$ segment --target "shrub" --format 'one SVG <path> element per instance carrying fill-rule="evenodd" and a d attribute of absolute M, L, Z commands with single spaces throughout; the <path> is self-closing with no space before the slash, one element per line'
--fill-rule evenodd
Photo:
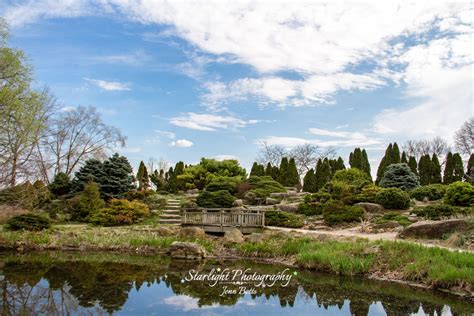
<path fill-rule="evenodd" d="M 69 176 L 66 173 L 60 172 L 54 178 L 53 182 L 50 183 L 48 187 L 49 187 L 50 192 L 57 197 L 65 195 L 71 192 L 72 186 Z"/>
<path fill-rule="evenodd" d="M 298 212 L 307 216 L 317 215 L 321 215 L 325 206 L 327 202 L 332 201 L 331 195 L 325 192 L 318 192 L 318 193 L 306 195 L 303 202 L 298 205 Z"/>
<path fill-rule="evenodd" d="M 431 185 L 422 186 L 418 187 L 411 191 L 411 197 L 412 197 L 419 201 L 423 201 L 425 198 L 430 201 L 438 200 L 442 198 L 445 195 L 447 187 L 445 185 L 439 184 L 429 184 Z"/>
<path fill-rule="evenodd" d="M 242 182 L 241 177 L 214 177 L 205 188 L 206 191 L 214 192 L 216 191 L 225 190 L 234 195 L 237 193 L 237 188 L 238 184 Z"/>
<path fill-rule="evenodd" d="M 265 214 L 265 224 L 268 226 L 274 226 L 294 228 L 301 228 L 304 224 L 303 220 L 298 216 L 294 214 L 280 211 L 266 211 Z"/>
<path fill-rule="evenodd" d="M 410 167 L 405 163 L 398 163 L 396 164 L 392 164 L 387 167 L 380 181 L 379 185 L 384 188 L 399 188 L 405 190 L 410 190 L 415 188 L 420 185 L 417 176 L 412 172 Z"/>
<path fill-rule="evenodd" d="M 129 225 L 137 222 L 145 217 L 149 215 L 149 208 L 144 204 L 138 201 L 129 201 L 125 199 L 112 199 L 108 207 L 97 210 L 91 213 L 89 217 L 89 222 L 96 225 L 109 226 L 125 225 Z"/>
<path fill-rule="evenodd" d="M 75 221 L 87 221 L 89 215 L 94 212 L 104 207 L 105 203 L 100 197 L 100 192 L 99 185 L 94 182 L 90 182 L 85 185 L 84 189 L 78 196 L 78 198 L 72 209 L 71 219 Z"/>
<path fill-rule="evenodd" d="M 24 183 L 19 185 L 4 189 L 0 191 L 0 204 L 6 204 L 11 206 L 15 206 L 30 210 L 37 209 L 43 207 L 45 203 L 50 202 L 50 193 L 46 186 L 44 185 L 42 181 L 36 181 L 34 185 L 29 182 Z"/>
<path fill-rule="evenodd" d="M 341 170 L 337 171 L 334 175 L 333 179 L 331 180 L 339 181 L 355 185 L 362 186 L 371 183 L 370 179 L 367 173 L 356 168 L 348 168 L 350 169 Z"/>
<path fill-rule="evenodd" d="M 364 216 L 364 209 L 359 206 L 348 206 L 344 205 L 341 201 L 333 201 L 328 203 L 325 207 L 323 211 L 323 218 L 325 222 L 329 225 L 333 225 L 341 223 L 347 223 L 351 222 L 360 221 Z"/>
<path fill-rule="evenodd" d="M 456 206 L 468 206 L 474 203 L 474 186 L 469 183 L 465 182 L 458 182 L 453 183 L 449 185 L 446 191 L 445 202 L 448 204 Z"/>
<path fill-rule="evenodd" d="M 214 191 L 215 192 L 205 191 L 201 192 L 198 196 L 196 202 L 198 206 L 208 208 L 217 208 L 222 207 L 227 208 L 231 207 L 235 199 L 235 197 L 231 195 L 228 191 L 224 190 Z"/>
<path fill-rule="evenodd" d="M 271 193 L 280 192 L 286 192 L 286 188 L 278 182 L 274 180 L 269 176 L 265 176 L 259 177 L 252 176 L 246 181 L 250 186 L 251 189 L 244 194 L 253 193 L 256 198 L 263 199 L 270 196 Z"/>
<path fill-rule="evenodd" d="M 373 184 L 369 184 L 369 185 L 364 186 L 359 194 L 357 194 L 354 198 L 354 202 L 361 202 L 376 203 L 376 197 L 377 193 L 381 191 L 383 189 L 378 186 Z"/>
<path fill-rule="evenodd" d="M 441 204 L 436 204 L 434 205 L 428 205 L 424 207 L 417 207 L 412 210 L 411 213 L 424 218 L 432 220 L 439 220 L 439 219 L 453 216 L 457 214 L 472 215 L 474 209 L 470 208 L 466 208 L 454 207 L 449 205 Z"/>
<path fill-rule="evenodd" d="M 411 222 L 407 217 L 402 215 L 398 212 L 394 211 L 392 211 L 384 214 L 381 218 L 376 221 L 376 223 L 381 224 L 391 221 L 395 221 L 399 223 L 399 224 L 403 226 L 407 226 L 411 224 Z"/>
<path fill-rule="evenodd" d="M 137 190 L 135 189 L 128 192 L 127 193 L 127 199 L 131 201 L 134 200 L 144 200 L 151 196 L 157 195 L 157 193 L 153 190 L 149 189 L 145 190 Z"/>
<path fill-rule="evenodd" d="M 378 192 L 375 199 L 376 203 L 381 204 L 384 208 L 389 209 L 408 209 L 410 205 L 410 198 L 407 192 L 403 191 L 402 189 L 396 188 L 386 188 Z"/>
<path fill-rule="evenodd" d="M 11 218 L 7 223 L 7 228 L 10 230 L 20 230 L 39 231 L 44 229 L 48 229 L 51 225 L 50 220 L 47 218 L 36 214 L 28 213 L 29 214 L 24 214 Z"/>

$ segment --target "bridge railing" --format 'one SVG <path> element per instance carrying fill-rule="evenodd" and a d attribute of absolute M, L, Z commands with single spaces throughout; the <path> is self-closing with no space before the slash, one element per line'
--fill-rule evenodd
<path fill-rule="evenodd" d="M 264 213 L 259 211 L 239 212 L 227 210 L 228 209 L 203 209 L 201 210 L 183 210 L 182 224 L 187 225 L 191 225 L 204 226 L 208 225 L 213 226 L 223 226 L 246 227 L 263 227 L 265 223 Z"/>

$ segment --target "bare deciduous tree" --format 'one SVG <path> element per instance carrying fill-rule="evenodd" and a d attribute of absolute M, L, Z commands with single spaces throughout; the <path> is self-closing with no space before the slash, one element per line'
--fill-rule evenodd
<path fill-rule="evenodd" d="M 466 121 L 456 133 L 454 138 L 455 142 L 456 149 L 464 155 L 470 155 L 474 150 L 474 117 L 472 117 Z"/>
<path fill-rule="evenodd" d="M 450 149 L 450 148 L 446 140 L 440 137 L 436 137 L 430 140 L 410 140 L 406 141 L 404 145 L 402 145 L 402 149 L 410 156 L 414 156 L 418 160 L 421 156 L 426 155 L 431 155 L 435 152 L 438 157 L 444 156 Z"/>

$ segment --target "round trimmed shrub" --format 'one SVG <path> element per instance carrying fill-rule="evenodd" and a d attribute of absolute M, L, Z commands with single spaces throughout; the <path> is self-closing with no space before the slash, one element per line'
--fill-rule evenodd
<path fill-rule="evenodd" d="M 325 207 L 323 213 L 323 218 L 325 222 L 329 225 L 333 225 L 343 223 L 347 223 L 359 221 L 364 217 L 364 209 L 359 206 L 348 206 L 339 201 L 330 201 Z"/>
<path fill-rule="evenodd" d="M 381 204 L 384 208 L 389 209 L 408 209 L 410 205 L 410 198 L 408 193 L 399 188 L 385 188 L 376 194 L 375 200 L 377 204 Z"/>
<path fill-rule="evenodd" d="M 125 199 L 112 199 L 110 202 L 108 207 L 97 210 L 91 213 L 89 217 L 89 222 L 96 225 L 108 226 L 129 225 L 137 222 L 150 214 L 149 209 L 147 205 L 138 201 L 129 201 Z"/>
<path fill-rule="evenodd" d="M 441 184 L 429 184 L 431 185 L 421 186 L 416 188 L 410 192 L 411 197 L 412 197 L 419 201 L 422 201 L 426 199 L 430 201 L 434 201 L 437 200 L 442 199 L 446 192 L 447 188 L 445 185 Z"/>
<path fill-rule="evenodd" d="M 378 192 L 379 192 L 383 189 L 378 186 L 374 184 L 370 184 L 363 187 L 360 193 L 355 196 L 354 199 L 355 202 L 362 202 L 375 203 L 376 201 L 375 199 Z"/>
<path fill-rule="evenodd" d="M 224 190 L 220 190 L 212 192 L 207 190 L 200 193 L 196 200 L 196 202 L 199 207 L 210 208 L 219 208 L 221 207 L 226 208 L 230 208 L 236 198 L 229 193 L 228 191 Z"/>
<path fill-rule="evenodd" d="M 265 214 L 265 226 L 275 226 L 293 228 L 298 228 L 303 227 L 304 223 L 302 219 L 296 215 L 291 213 L 280 211 L 266 211 Z"/>
<path fill-rule="evenodd" d="M 453 183 L 449 185 L 446 191 L 445 202 L 448 204 L 456 206 L 468 206 L 474 204 L 474 186 L 466 182 L 462 182 L 458 181 Z"/>
<path fill-rule="evenodd" d="M 10 219 L 7 223 L 7 229 L 12 230 L 18 230 L 39 231 L 44 229 L 48 229 L 51 225 L 50 220 L 47 218 L 36 214 L 28 213 L 29 214 L 24 214 L 16 216 Z"/>
<path fill-rule="evenodd" d="M 242 182 L 241 178 L 239 177 L 214 177 L 205 188 L 206 191 L 216 192 L 215 191 L 225 190 L 234 195 L 237 193 L 237 188 L 238 184 Z"/>
<path fill-rule="evenodd" d="M 405 190 L 411 190 L 419 186 L 419 182 L 417 177 L 411 170 L 407 163 L 399 163 L 397 164 L 392 164 L 387 167 L 379 184 L 382 188 L 399 188 Z"/>

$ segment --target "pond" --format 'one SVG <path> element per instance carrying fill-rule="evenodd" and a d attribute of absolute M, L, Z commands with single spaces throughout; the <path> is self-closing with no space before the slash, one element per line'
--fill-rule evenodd
<path fill-rule="evenodd" d="M 391 283 L 340 277 L 287 268 L 283 266 L 244 261 L 222 261 L 208 260 L 204 262 L 174 261 L 167 257 L 105 253 L 49 252 L 24 254 L 12 253 L 0 253 L 0 308 L 3 315 L 33 314 L 52 315 L 114 314 L 122 315 L 323 315 L 471 315 L 474 311 L 473 303 L 450 296 Z"/>

